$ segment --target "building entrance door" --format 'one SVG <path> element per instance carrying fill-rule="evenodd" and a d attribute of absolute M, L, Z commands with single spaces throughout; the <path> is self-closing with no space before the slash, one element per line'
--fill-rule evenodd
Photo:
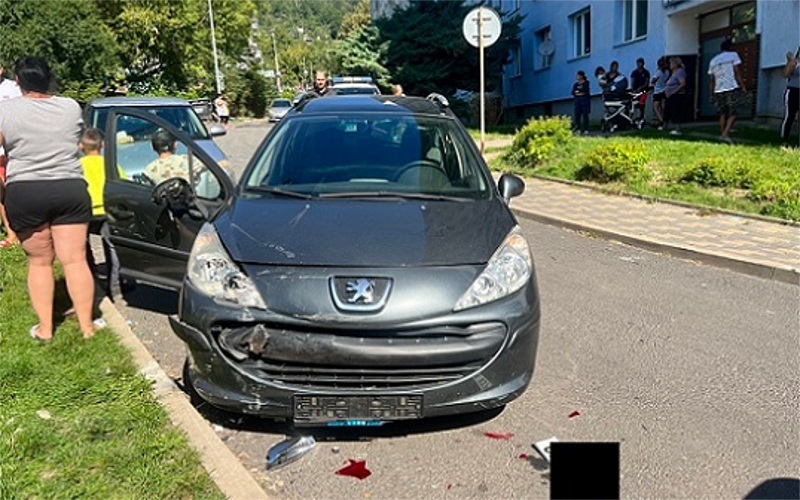
<path fill-rule="evenodd" d="M 738 53 L 742 61 L 741 70 L 747 92 L 743 98 L 739 110 L 739 117 L 752 118 L 755 114 L 758 79 L 759 55 L 759 41 L 755 31 L 756 11 L 756 2 L 751 1 L 700 15 L 700 63 L 698 83 L 698 103 L 699 117 L 708 119 L 715 118 L 716 114 L 710 99 L 708 65 L 712 58 L 720 52 L 720 45 L 727 37 L 733 41 L 733 50 Z"/>

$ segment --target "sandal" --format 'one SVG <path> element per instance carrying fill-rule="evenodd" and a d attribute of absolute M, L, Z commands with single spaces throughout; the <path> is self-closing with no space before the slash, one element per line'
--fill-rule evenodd
<path fill-rule="evenodd" d="M 52 341 L 52 337 L 50 338 L 43 338 L 38 336 L 36 332 L 38 331 L 40 325 L 39 324 L 35 324 L 30 328 L 29 333 L 30 337 L 41 343 L 48 343 Z"/>

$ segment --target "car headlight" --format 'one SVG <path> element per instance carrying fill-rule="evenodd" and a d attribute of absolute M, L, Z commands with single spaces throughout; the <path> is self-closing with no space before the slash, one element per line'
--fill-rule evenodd
<path fill-rule="evenodd" d="M 215 230 L 211 224 L 205 223 L 195 239 L 189 258 L 187 275 L 190 282 L 201 292 L 217 300 L 229 302 L 246 307 L 266 309 L 266 305 L 251 279 L 244 274 L 231 260 L 221 243 Z"/>
<path fill-rule="evenodd" d="M 458 311 L 488 303 L 509 295 L 521 289 L 531 277 L 533 267 L 533 263 L 528 243 L 525 239 L 519 226 L 515 226 L 491 258 L 483 272 L 475 279 L 465 294 L 460 298 L 453 311 Z"/>

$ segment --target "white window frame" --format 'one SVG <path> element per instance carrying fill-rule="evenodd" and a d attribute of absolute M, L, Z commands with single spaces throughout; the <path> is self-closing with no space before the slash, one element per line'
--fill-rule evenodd
<path fill-rule="evenodd" d="M 537 63 L 534 66 L 536 70 L 543 70 L 552 67 L 553 55 L 545 56 L 539 53 L 539 47 L 541 43 L 548 40 L 552 41 L 552 27 L 548 25 L 540 29 L 535 32 L 536 50 L 534 51 Z M 546 39 L 540 36 L 545 33 L 547 34 Z"/>
<path fill-rule="evenodd" d="M 640 39 L 646 37 L 648 32 L 649 12 L 648 12 L 650 1 L 646 2 L 644 11 L 645 21 L 644 33 L 637 34 L 638 18 L 640 14 L 639 9 L 639 2 L 636 0 L 621 0 L 622 4 L 622 24 L 621 28 L 623 42 L 628 42 Z M 626 29 L 630 20 L 630 30 Z"/>
<path fill-rule="evenodd" d="M 572 38 L 572 58 L 578 58 L 591 54 L 591 8 L 586 8 L 571 16 Z M 579 44 L 579 36 L 581 41 Z"/>

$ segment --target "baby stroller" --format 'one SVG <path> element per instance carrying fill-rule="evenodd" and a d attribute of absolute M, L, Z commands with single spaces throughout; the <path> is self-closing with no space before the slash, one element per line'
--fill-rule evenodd
<path fill-rule="evenodd" d="M 635 128 L 640 131 L 644 126 L 645 122 L 644 118 L 636 117 L 638 108 L 642 107 L 642 102 L 647 96 L 646 91 L 632 93 L 627 90 L 627 78 L 621 75 L 611 83 L 603 94 L 605 113 L 601 121 L 601 131 L 604 133 L 612 133 L 618 130 L 625 130 L 631 128 Z"/>

